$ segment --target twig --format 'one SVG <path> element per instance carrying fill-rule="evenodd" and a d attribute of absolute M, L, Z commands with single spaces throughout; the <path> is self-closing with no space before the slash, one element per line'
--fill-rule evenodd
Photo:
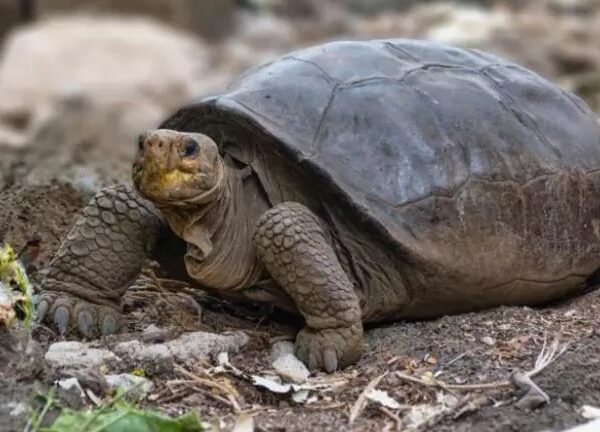
<path fill-rule="evenodd" d="M 234 403 L 230 400 L 216 394 L 212 393 L 205 389 L 200 386 L 197 380 L 174 380 L 169 382 L 169 384 L 180 385 L 186 385 L 187 387 L 178 391 L 173 391 L 173 394 L 159 401 L 161 404 L 171 402 L 187 395 L 190 390 L 199 393 L 203 394 L 213 399 L 226 405 L 236 411 L 236 407 Z"/>
<path fill-rule="evenodd" d="M 212 393 L 202 388 L 197 385 L 192 385 L 194 390 L 226 405 L 233 409 L 235 413 L 240 413 L 241 409 L 235 400 L 229 394 L 227 399 L 221 396 Z"/>
<path fill-rule="evenodd" d="M 394 420 L 395 424 L 395 430 L 399 431 L 401 430 L 402 422 L 399 416 L 395 414 L 384 406 L 379 406 L 380 411 L 381 411 L 393 420 Z"/>
<path fill-rule="evenodd" d="M 478 390 L 493 389 L 512 386 L 511 380 L 496 381 L 487 383 L 473 384 L 448 384 L 438 380 L 434 379 L 430 381 L 404 374 L 396 370 L 395 375 L 400 379 L 431 387 L 437 387 L 448 390 L 456 390 L 461 391 Z M 541 351 L 537 358 L 533 369 L 523 374 L 527 377 L 531 378 L 537 375 L 562 355 L 568 349 L 568 344 L 561 346 L 556 338 L 548 349 L 545 338 Z"/>
<path fill-rule="evenodd" d="M 186 396 L 189 394 L 190 390 L 191 389 L 187 388 L 177 391 L 173 391 L 170 389 L 171 393 L 172 394 L 165 397 L 157 398 L 157 402 L 161 404 L 171 403 L 172 402 L 181 399 L 181 398 Z"/>
<path fill-rule="evenodd" d="M 443 372 L 443 368 L 445 368 L 451 365 L 462 358 L 472 353 L 470 352 L 472 351 L 467 351 L 455 357 L 446 363 L 440 368 L 439 369 L 437 373 L 438 375 Z"/>
<path fill-rule="evenodd" d="M 445 407 L 442 411 L 434 415 L 418 425 L 416 427 L 407 429 L 407 431 L 414 431 L 426 429 L 427 430 L 433 430 L 433 426 L 435 425 L 448 416 L 461 410 L 471 401 L 470 395 L 463 398 L 464 399 L 459 400 L 453 405 L 449 407 Z"/>
<path fill-rule="evenodd" d="M 195 382 L 197 384 L 203 385 L 211 388 L 219 390 L 225 394 L 231 405 L 236 413 L 241 411 L 241 408 L 234 395 L 233 394 L 232 390 L 215 381 L 212 381 L 208 379 L 202 378 L 188 371 L 179 365 L 175 365 L 175 370 L 184 376 Z"/>
<path fill-rule="evenodd" d="M 349 423 L 351 426 L 361 413 L 364 408 L 366 402 L 367 394 L 375 388 L 379 383 L 387 374 L 389 372 L 386 372 L 370 381 L 361 393 L 356 401 L 353 406 L 350 413 L 349 419 Z"/>
<path fill-rule="evenodd" d="M 336 402 L 338 403 L 334 403 L 325 405 L 310 404 L 304 405 L 305 410 L 306 409 L 313 410 L 320 410 L 318 411 L 324 410 L 337 409 L 345 406 L 347 404 L 343 402 Z"/>

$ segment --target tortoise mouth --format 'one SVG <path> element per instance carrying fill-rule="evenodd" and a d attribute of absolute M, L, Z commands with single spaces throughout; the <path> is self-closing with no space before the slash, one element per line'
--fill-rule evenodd
<path fill-rule="evenodd" d="M 218 163 L 216 173 L 189 172 L 178 167 L 168 170 L 163 170 L 148 166 L 147 160 L 140 163 L 134 163 L 133 170 L 133 182 L 138 192 L 144 197 L 157 205 L 183 206 L 206 203 L 212 201 L 216 191 L 220 190 L 223 182 L 224 172 L 222 165 Z"/>

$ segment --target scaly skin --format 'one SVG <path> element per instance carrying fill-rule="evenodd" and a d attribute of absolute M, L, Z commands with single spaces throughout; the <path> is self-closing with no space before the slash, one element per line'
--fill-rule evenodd
<path fill-rule="evenodd" d="M 116 185 L 102 190 L 95 195 L 86 207 L 62 243 L 50 264 L 46 277 L 42 284 L 42 290 L 37 309 L 38 320 L 53 321 L 62 334 L 75 325 L 81 334 L 88 337 L 98 333 L 107 334 L 116 332 L 121 324 L 120 303 L 122 295 L 139 274 L 142 266 L 152 249 L 160 231 L 161 221 L 151 203 L 140 197 L 130 185 Z"/>
<path fill-rule="evenodd" d="M 330 373 L 341 367 L 354 363 L 362 354 L 362 343 L 363 333 L 359 300 L 351 283 L 344 272 L 333 249 L 326 240 L 317 218 L 304 206 L 298 203 L 286 202 L 278 205 L 266 212 L 261 218 L 254 238 L 258 255 L 273 278 L 290 296 L 305 319 L 306 325 L 296 338 L 296 354 L 312 369 L 324 369 Z"/>
<path fill-rule="evenodd" d="M 120 320 L 119 303 L 124 292 L 137 276 L 160 231 L 160 218 L 156 215 L 153 205 L 159 208 L 172 230 L 189 243 L 188 255 L 194 251 L 191 275 L 208 288 L 239 291 L 250 287 L 269 275 L 294 303 L 307 323 L 296 339 L 296 353 L 312 369 L 324 369 L 330 372 L 355 362 L 362 353 L 363 332 L 359 299 L 324 234 L 321 221 L 305 206 L 294 202 L 281 203 L 268 210 L 243 207 L 245 200 L 239 200 L 243 186 L 226 188 L 228 176 L 238 174 L 227 169 L 215 143 L 207 136 L 159 129 L 140 136 L 140 148 L 133 169 L 133 178 L 138 191 L 153 204 L 140 197 L 131 187 L 119 186 L 103 190 L 89 204 L 61 246 L 50 267 L 37 313 L 65 333 L 73 323 L 84 336 L 112 333 L 118 329 Z M 251 228 L 258 218 L 256 231 Z M 232 275 L 232 264 L 237 266 Z"/>

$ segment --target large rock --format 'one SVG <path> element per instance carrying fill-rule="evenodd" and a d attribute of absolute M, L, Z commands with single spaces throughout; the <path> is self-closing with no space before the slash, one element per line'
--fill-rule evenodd
<path fill-rule="evenodd" d="M 89 110 L 95 108 L 103 110 L 110 119 L 114 130 L 154 126 L 169 112 L 196 95 L 200 79 L 207 68 L 207 50 L 196 39 L 163 26 L 139 19 L 109 18 L 63 17 L 45 21 L 39 24 L 23 28 L 13 33 L 6 43 L 0 64 L 0 115 L 4 129 L 22 130 L 47 120 L 38 118 L 43 114 L 51 117 L 58 104 L 87 104 L 77 109 Z M 112 142 L 112 147 L 117 148 L 121 143 Z"/>
<path fill-rule="evenodd" d="M 57 248 L 59 239 L 69 227 L 74 214 L 99 187 L 118 182 L 129 181 L 131 161 L 136 150 L 135 139 L 140 132 L 157 126 L 170 112 L 207 90 L 201 79 L 208 70 L 207 51 L 204 45 L 191 36 L 142 19 L 62 17 L 19 29 L 7 39 L 0 61 L 0 198 L 0 238 L 12 244 L 19 253 L 27 255 L 24 260 L 30 269 L 43 267 Z"/>
<path fill-rule="evenodd" d="M 44 0 L 37 2 L 37 16 L 42 17 L 59 13 L 85 13 L 92 14 L 97 13 L 106 14 L 139 15 L 154 18 L 178 27 L 192 31 L 206 37 L 218 37 L 230 33 L 234 27 L 233 25 L 234 0 L 88 0 L 84 1 L 78 0 Z"/>

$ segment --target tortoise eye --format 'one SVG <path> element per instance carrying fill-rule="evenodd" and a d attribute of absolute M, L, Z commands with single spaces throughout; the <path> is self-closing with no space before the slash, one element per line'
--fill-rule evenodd
<path fill-rule="evenodd" d="M 199 152 L 199 146 L 197 142 L 192 140 L 187 140 L 184 145 L 183 152 L 182 150 L 182 155 L 185 157 L 191 157 L 197 155 Z"/>

